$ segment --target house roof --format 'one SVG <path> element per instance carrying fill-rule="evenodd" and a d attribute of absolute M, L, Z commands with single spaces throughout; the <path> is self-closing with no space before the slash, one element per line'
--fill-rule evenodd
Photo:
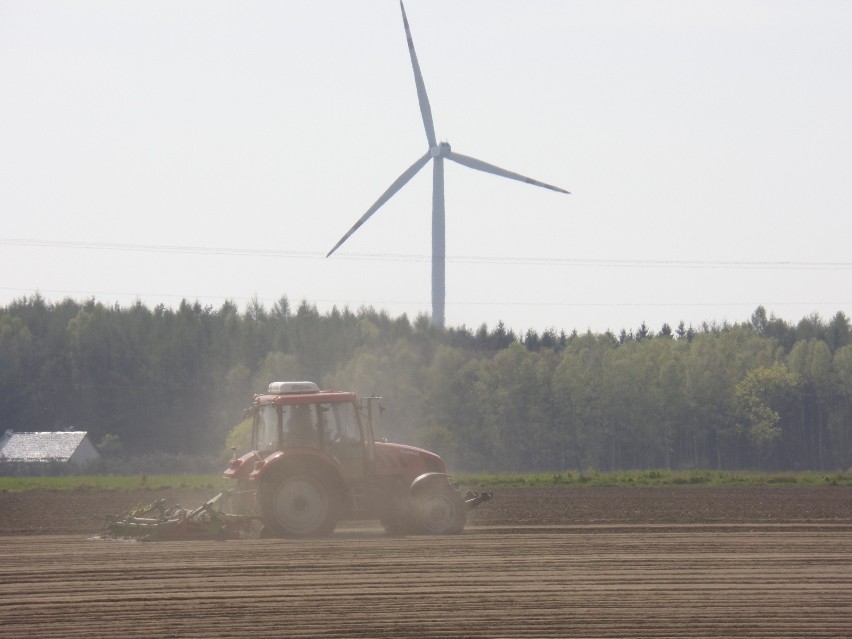
<path fill-rule="evenodd" d="M 7 433 L 0 441 L 0 459 L 7 461 L 29 462 L 44 461 L 67 461 L 74 453 L 88 433 L 84 431 L 65 431 L 61 432 L 17 432 Z"/>

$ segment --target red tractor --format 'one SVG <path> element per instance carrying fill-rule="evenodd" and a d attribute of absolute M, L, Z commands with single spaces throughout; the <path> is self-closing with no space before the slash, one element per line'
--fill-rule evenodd
<path fill-rule="evenodd" d="M 468 492 L 463 496 L 450 481 L 444 463 L 438 455 L 416 447 L 374 440 L 372 419 L 375 396 L 359 400 L 355 393 L 321 390 L 313 382 L 275 382 L 270 385 L 266 394 L 255 395 L 250 411 L 253 419 L 252 452 L 232 459 L 223 476 L 240 481 L 241 493 L 250 500 L 241 508 L 259 514 L 264 524 L 263 533 L 268 536 L 308 537 L 330 534 L 341 519 L 379 519 L 389 534 L 456 534 L 463 530 L 469 509 L 491 498 L 491 492 Z"/>

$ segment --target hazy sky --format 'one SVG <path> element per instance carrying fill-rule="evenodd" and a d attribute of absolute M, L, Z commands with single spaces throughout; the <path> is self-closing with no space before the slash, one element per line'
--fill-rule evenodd
<path fill-rule="evenodd" d="M 408 0 L 406 7 L 439 138 L 459 152 L 573 191 L 570 197 L 446 163 L 447 256 L 447 325 L 493 326 L 501 319 L 513 329 L 617 330 L 647 325 L 746 320 L 758 304 L 791 322 L 811 313 L 852 315 L 852 5 L 845 1 L 597 1 Z M 329 260 L 324 255 L 398 175 L 427 150 L 398 1 L 160 2 L 0 0 L 0 304 L 38 291 L 50 301 L 94 296 L 105 303 L 177 306 L 183 297 L 218 307 L 228 298 L 243 306 L 253 295 L 269 307 L 282 295 L 320 308 L 369 305 L 411 317 L 430 312 L 431 166 L 423 170 Z"/>

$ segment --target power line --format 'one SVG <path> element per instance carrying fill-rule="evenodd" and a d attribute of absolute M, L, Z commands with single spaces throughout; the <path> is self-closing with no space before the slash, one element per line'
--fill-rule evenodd
<path fill-rule="evenodd" d="M 852 262 L 834 261 L 702 260 L 672 260 L 605 258 L 598 259 L 509 256 L 457 256 L 446 256 L 446 262 L 469 264 L 490 264 L 580 267 L 639 268 L 739 269 L 836 270 L 852 270 Z M 325 254 L 321 252 L 289 251 L 256 248 L 214 247 L 175 245 L 141 244 L 43 240 L 27 238 L 0 238 L 0 245 L 83 250 L 93 250 L 201 255 L 219 255 L 289 259 L 326 260 Z M 432 262 L 432 257 L 427 255 L 380 253 L 342 253 L 335 256 L 337 260 L 387 261 L 402 262 Z"/>
<path fill-rule="evenodd" d="M 214 255 L 254 256 L 269 257 L 284 257 L 312 259 L 322 255 L 317 253 L 268 250 L 252 248 L 247 249 L 228 247 L 208 247 L 173 245 L 110 243 L 106 243 L 75 241 L 59 241 L 18 238 L 0 238 L 0 245 L 40 247 L 45 248 L 59 248 L 83 250 L 101 250 L 114 251 Z"/>

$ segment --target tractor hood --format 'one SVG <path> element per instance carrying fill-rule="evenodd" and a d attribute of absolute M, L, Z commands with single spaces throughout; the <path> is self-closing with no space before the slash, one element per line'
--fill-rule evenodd
<path fill-rule="evenodd" d="M 431 472 L 446 473 L 446 468 L 440 456 L 427 450 L 408 445 L 385 442 L 376 442 L 376 460 L 379 468 L 388 469 L 406 469 L 406 475 L 415 472 Z"/>

